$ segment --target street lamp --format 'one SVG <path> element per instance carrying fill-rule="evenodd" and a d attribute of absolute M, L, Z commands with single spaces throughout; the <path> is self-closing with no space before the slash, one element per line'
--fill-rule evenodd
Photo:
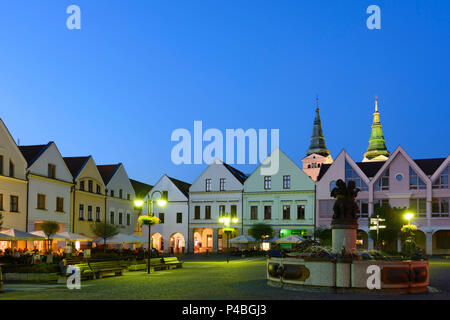
<path fill-rule="evenodd" d="M 219 222 L 224 225 L 223 231 L 227 236 L 227 262 L 228 264 L 230 257 L 229 246 L 229 242 L 230 234 L 235 230 L 233 229 L 235 228 L 231 227 L 231 223 L 236 224 L 238 223 L 238 218 L 236 217 L 230 217 L 229 214 L 225 214 L 219 218 Z"/>
<path fill-rule="evenodd" d="M 150 198 L 150 200 L 146 202 L 148 203 L 147 208 L 147 216 L 149 217 L 153 217 L 153 197 L 155 193 L 159 193 L 160 197 L 159 198 L 156 202 L 157 202 L 158 206 L 163 207 L 167 204 L 168 200 L 168 191 L 163 191 L 155 190 L 151 195 L 151 196 L 146 198 Z M 148 225 L 148 265 L 147 270 L 149 275 L 150 273 L 150 267 L 151 247 L 152 249 L 151 242 L 151 225 L 156 223 L 158 222 L 152 222 L 152 220 L 149 220 L 144 223 Z M 139 199 L 134 201 L 135 206 L 139 208 L 143 206 L 144 202 L 143 200 Z"/>
<path fill-rule="evenodd" d="M 408 219 L 408 225 L 411 225 L 411 221 L 414 217 L 414 214 L 413 213 L 409 213 L 409 212 L 405 214 L 404 217 L 407 221 Z"/>

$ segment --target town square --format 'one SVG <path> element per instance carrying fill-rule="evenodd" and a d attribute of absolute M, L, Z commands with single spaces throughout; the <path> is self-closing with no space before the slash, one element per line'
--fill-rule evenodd
<path fill-rule="evenodd" d="M 450 3 L 416 0 L 403 4 L 382 0 L 378 3 L 291 1 L 285 3 L 245 1 L 201 3 L 197 1 L 156 2 L 85 0 L 55 2 L 40 0 L 28 5 L 10 2 L 0 4 L 0 37 L 4 46 L 0 67 L 0 302 L 26 301 L 179 301 L 183 304 L 159 306 L 165 317 L 271 317 L 271 304 L 304 300 L 382 300 L 387 301 L 450 300 L 450 161 L 449 110 L 450 92 L 448 84 L 450 44 L 448 40 Z"/>

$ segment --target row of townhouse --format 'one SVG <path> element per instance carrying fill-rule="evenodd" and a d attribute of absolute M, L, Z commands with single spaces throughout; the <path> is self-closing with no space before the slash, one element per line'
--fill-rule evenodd
<path fill-rule="evenodd" d="M 116 225 L 122 233 L 131 234 L 136 230 L 137 218 L 140 212 L 134 209 L 135 191 L 122 163 L 111 165 L 96 165 L 92 156 L 76 157 L 62 157 L 54 141 L 42 145 L 18 146 L 5 125 L 0 118 L 0 211 L 3 217 L 3 228 L 15 228 L 27 232 L 39 230 L 39 224 L 45 221 L 56 221 L 60 226 L 60 231 L 68 231 L 93 237 L 90 227 L 94 222 L 106 221 Z"/>

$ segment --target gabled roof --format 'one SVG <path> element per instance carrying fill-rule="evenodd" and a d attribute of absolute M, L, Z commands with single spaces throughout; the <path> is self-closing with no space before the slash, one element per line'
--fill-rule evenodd
<path fill-rule="evenodd" d="M 444 162 L 446 158 L 434 158 L 430 159 L 414 159 L 414 161 L 422 170 L 427 176 L 429 176 L 433 175 L 443 162 Z"/>
<path fill-rule="evenodd" d="M 320 168 L 319 175 L 318 173 L 317 181 L 321 181 L 320 180 L 327 171 L 331 166 L 333 164 L 322 164 Z"/>
<path fill-rule="evenodd" d="M 97 168 L 102 178 L 105 185 L 107 185 L 116 172 L 120 166 L 122 164 L 118 163 L 120 164 L 106 165 L 97 165 Z"/>
<path fill-rule="evenodd" d="M 64 160 L 74 179 L 76 178 L 86 164 L 90 158 L 90 156 L 86 156 L 82 157 L 63 157 Z"/>
<path fill-rule="evenodd" d="M 49 142 L 48 144 L 44 145 L 38 145 L 18 146 L 18 147 L 27 162 L 27 166 L 30 167 L 39 157 L 53 142 Z"/>
<path fill-rule="evenodd" d="M 383 165 L 384 165 L 385 161 L 375 161 L 373 162 L 356 162 L 356 163 L 358 166 L 364 173 L 368 178 L 373 178 Z"/>
<path fill-rule="evenodd" d="M 132 184 L 134 190 L 137 198 L 144 198 L 150 191 L 153 187 L 153 186 L 146 184 L 142 182 L 136 181 L 138 180 L 129 179 L 131 184 Z"/>
<path fill-rule="evenodd" d="M 168 177 L 184 195 L 188 198 L 189 198 L 189 189 L 191 185 L 191 184 L 185 182 L 174 178 Z"/>
<path fill-rule="evenodd" d="M 233 175 L 241 184 L 244 184 L 245 180 L 249 177 L 247 175 L 240 171 L 229 165 L 224 162 L 223 163 L 223 164 Z"/>

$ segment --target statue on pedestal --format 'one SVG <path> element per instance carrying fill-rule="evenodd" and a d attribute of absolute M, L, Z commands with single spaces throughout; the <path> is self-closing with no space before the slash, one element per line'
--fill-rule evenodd
<path fill-rule="evenodd" d="M 354 181 L 349 181 L 347 186 L 343 180 L 339 179 L 336 183 L 336 187 L 331 191 L 331 196 L 336 199 L 333 209 L 332 225 L 353 225 L 357 224 L 357 219 L 358 207 L 355 201 L 355 199 L 360 189 L 355 187 L 356 186 Z"/>

